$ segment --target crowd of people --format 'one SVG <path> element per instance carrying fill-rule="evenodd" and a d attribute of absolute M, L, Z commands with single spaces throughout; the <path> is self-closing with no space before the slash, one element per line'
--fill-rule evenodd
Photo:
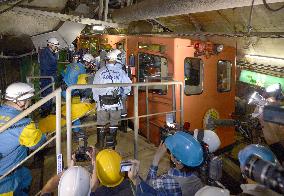
<path fill-rule="evenodd" d="M 71 166 L 59 174 L 52 177 L 41 190 L 41 195 L 46 196 L 51 195 L 58 189 L 59 195 L 87 196 L 112 195 L 160 195 L 195 195 L 199 196 L 216 195 L 230 195 L 230 192 L 226 189 L 211 185 L 201 177 L 201 172 L 205 166 L 209 166 L 208 159 L 220 146 L 220 140 L 215 132 L 208 130 L 191 132 L 180 130 L 169 136 L 159 146 L 154 156 L 146 178 L 142 179 L 139 174 L 140 160 L 127 160 L 129 168 L 122 171 L 123 158 L 115 149 L 117 142 L 116 136 L 119 128 L 119 121 L 127 116 L 126 103 L 127 95 L 131 92 L 131 87 L 115 87 L 86 89 L 82 91 L 73 91 L 71 96 L 79 96 L 81 101 L 91 98 L 96 103 L 97 111 L 97 143 L 86 152 L 91 161 L 92 171 L 80 166 L 75 166 L 76 162 L 75 154 L 73 157 Z M 75 84 L 98 84 L 121 83 L 132 83 L 125 68 L 125 51 L 120 43 L 117 48 L 109 51 L 101 51 L 95 59 L 92 54 L 88 53 L 81 55 L 72 47 L 73 58 L 70 58 L 71 63 L 67 65 L 65 69 L 58 78 L 57 69 L 57 52 L 59 48 L 59 42 L 54 38 L 50 38 L 47 42 L 47 46 L 40 54 L 40 64 L 41 76 L 53 76 L 61 84 L 63 99 L 66 95 L 66 88 Z M 31 118 L 25 117 L 0 134 L 0 177 L 28 156 L 29 150 L 35 150 L 46 141 L 46 136 L 37 128 Z M 0 125 L 4 124 L 28 108 L 35 91 L 30 85 L 23 83 L 13 83 L 6 88 L 5 101 L 0 107 Z M 21 166 L 7 176 L 0 180 L 0 195 L 28 195 L 29 188 L 32 178 L 29 170 Z M 274 165 L 280 165 L 274 153 L 265 146 L 252 144 L 240 151 L 239 158 L 241 171 L 244 172 L 247 163 L 253 155 Z M 244 193 L 253 195 L 261 187 L 262 193 L 273 195 L 278 194 L 257 184 L 253 185 L 247 184 L 242 186 Z M 164 174 L 158 175 L 159 162 L 167 153 L 173 166 Z M 52 111 L 52 103 L 48 102 L 41 107 L 42 118 Z M 85 137 L 81 129 L 73 129 L 75 135 L 79 137 Z M 41 82 L 42 89 L 50 84 L 50 80 L 43 78 Z M 51 92 L 51 87 L 41 95 L 46 96 Z M 81 122 L 77 120 L 73 124 L 77 125 Z M 126 131 L 122 125 L 121 131 Z"/>

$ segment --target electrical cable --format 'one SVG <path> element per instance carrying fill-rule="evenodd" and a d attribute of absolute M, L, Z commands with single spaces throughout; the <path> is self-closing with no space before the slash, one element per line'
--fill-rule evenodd
<path fill-rule="evenodd" d="M 251 25 L 252 21 L 252 17 L 254 4 L 254 0 L 252 0 L 252 2 L 250 12 L 249 20 L 247 28 L 248 32 L 249 35 L 250 33 L 253 29 L 253 27 Z"/>
<path fill-rule="evenodd" d="M 267 0 L 263 0 L 264 6 L 269 10 L 275 12 L 280 10 L 284 8 L 284 5 L 283 5 L 280 7 L 276 9 L 270 7 L 266 1 Z"/>

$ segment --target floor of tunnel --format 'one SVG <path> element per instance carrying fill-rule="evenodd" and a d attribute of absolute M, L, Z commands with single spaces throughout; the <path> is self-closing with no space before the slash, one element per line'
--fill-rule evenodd
<path fill-rule="evenodd" d="M 44 149 L 44 150 L 36 155 L 33 159 L 29 161 L 28 165 L 32 172 L 33 178 L 32 185 L 30 191 L 30 195 L 36 195 L 47 181 L 56 173 L 56 156 L 55 147 Z M 232 194 L 237 194 L 241 192 L 240 187 L 241 175 L 239 167 L 236 163 L 238 162 L 231 159 L 236 160 L 237 154 L 244 144 L 242 143 L 236 143 L 233 149 L 221 155 L 223 159 L 223 176 L 221 182 L 226 188 L 230 190 Z M 147 139 L 139 135 L 138 138 L 138 158 L 141 162 L 140 166 L 140 170 L 139 175 L 144 179 L 146 179 L 147 174 L 157 148 L 152 144 L 147 141 Z M 121 155 L 124 160 L 130 159 L 134 158 L 134 132 L 129 128 L 127 133 L 121 132 L 119 130 L 117 137 L 118 145 L 117 143 L 116 149 Z M 164 156 L 159 165 L 158 175 L 165 173 L 170 167 L 170 163 L 169 156 Z M 96 142 L 96 129 L 91 127 L 86 129 L 85 129 L 88 136 L 88 144 L 93 146 Z M 66 163 L 66 131 L 63 131 L 62 136 L 62 152 L 64 160 L 64 163 Z M 75 164 L 85 166 L 91 164 L 87 162 L 79 162 Z M 72 147 L 73 151 L 76 149 L 78 144 L 72 141 Z"/>

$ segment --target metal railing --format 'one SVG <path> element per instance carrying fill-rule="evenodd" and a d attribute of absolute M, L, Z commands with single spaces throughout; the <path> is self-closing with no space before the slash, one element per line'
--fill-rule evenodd
<path fill-rule="evenodd" d="M 124 120 L 134 119 L 134 158 L 137 159 L 138 149 L 138 136 L 139 122 L 139 118 L 147 117 L 165 114 L 169 113 L 173 113 L 180 112 L 180 123 L 182 126 L 184 121 L 183 118 L 183 83 L 176 81 L 171 81 L 169 82 L 163 82 L 141 83 L 135 83 L 131 84 L 127 83 L 116 83 L 104 84 L 82 85 L 72 85 L 66 89 L 66 112 L 67 144 L 67 160 L 68 166 L 70 166 L 72 153 L 72 127 L 72 121 L 71 116 L 72 118 L 71 103 L 71 94 L 72 90 L 77 89 L 97 88 L 118 87 L 130 87 L 128 86 L 134 87 L 134 117 L 125 118 Z M 165 85 L 170 85 L 174 86 L 176 85 L 180 85 L 180 110 L 176 110 L 176 106 L 174 106 L 172 111 L 150 114 L 143 115 L 139 116 L 138 111 L 138 88 L 142 86 L 144 87 L 151 86 L 162 86 Z M 77 127 L 83 127 L 92 126 L 97 123 L 90 123 L 86 125 L 75 126 Z M 173 103 L 175 105 L 176 101 L 175 97 L 174 95 Z M 175 93 L 175 86 L 173 89 L 173 96 Z"/>
<path fill-rule="evenodd" d="M 51 84 L 50 84 L 46 86 L 42 89 L 39 90 L 41 91 L 36 92 L 36 95 L 41 93 L 47 89 L 51 87 L 52 87 L 52 91 L 56 90 L 55 89 L 55 81 L 53 76 L 28 76 L 26 77 L 27 83 L 31 83 L 31 80 L 36 79 L 49 79 L 51 80 Z"/>
<path fill-rule="evenodd" d="M 16 165 L 0 177 L 0 181 L 1 180 L 8 175 L 17 168 L 43 148 L 49 143 L 56 138 L 56 153 L 57 155 L 61 155 L 61 93 L 62 89 L 57 89 L 50 94 L 45 97 L 28 108 L 12 119 L 10 120 L 2 126 L 0 128 L 0 133 L 4 132 L 5 131 L 17 122 L 22 119 L 28 115 L 47 102 L 55 97 L 56 101 L 56 136 L 55 136 L 51 138 L 33 152 L 23 160 Z M 62 163 L 62 160 L 58 160 L 57 164 L 57 173 L 60 173 L 62 170 L 62 166 L 58 168 L 58 165 Z"/>

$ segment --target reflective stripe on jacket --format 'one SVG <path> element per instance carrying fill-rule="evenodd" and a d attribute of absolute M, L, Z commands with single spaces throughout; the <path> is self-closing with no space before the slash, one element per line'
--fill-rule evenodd
<path fill-rule="evenodd" d="M 36 129 L 34 122 L 32 122 L 30 118 L 24 118 L 22 119 L 0 134 L 0 175 L 2 175 L 13 167 L 27 156 L 28 148 L 35 149 L 41 145 L 46 139 L 45 135 L 38 129 Z M 14 108 L 3 104 L 0 108 L 0 126 L 4 124 L 9 120 L 10 120 L 22 112 Z"/>

